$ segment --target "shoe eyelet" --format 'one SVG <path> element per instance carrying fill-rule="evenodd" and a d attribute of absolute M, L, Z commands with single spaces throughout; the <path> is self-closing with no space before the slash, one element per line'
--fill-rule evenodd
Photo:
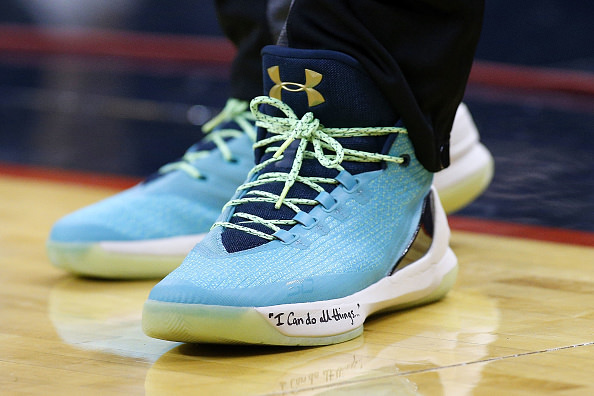
<path fill-rule="evenodd" d="M 318 224 L 319 220 L 305 212 L 301 211 L 300 211 L 292 218 L 296 221 L 303 227 L 307 230 L 310 230 Z"/>
<path fill-rule="evenodd" d="M 342 170 L 335 178 L 342 186 L 345 192 L 352 193 L 356 191 L 360 183 L 358 179 L 345 170 Z"/>
<path fill-rule="evenodd" d="M 327 213 L 329 213 L 333 211 L 337 208 L 339 204 L 338 201 L 335 201 L 330 207 L 326 208 L 326 207 L 322 205 L 322 210 Z"/>
<path fill-rule="evenodd" d="M 331 212 L 332 211 L 338 206 L 339 202 L 330 194 L 325 191 L 321 191 L 315 199 L 321 206 L 321 209 L 327 213 Z"/>
<path fill-rule="evenodd" d="M 317 226 L 319 222 L 319 219 L 315 217 L 312 216 L 313 220 L 314 220 L 313 223 L 308 226 L 303 226 L 305 230 L 310 230 Z"/>
<path fill-rule="evenodd" d="M 297 235 L 282 229 L 277 230 L 275 233 L 271 235 L 276 238 L 282 243 L 287 245 L 291 244 L 296 241 L 299 237 Z"/>
<path fill-rule="evenodd" d="M 403 161 L 400 165 L 404 167 L 407 167 L 410 163 L 411 159 L 409 154 L 401 154 L 400 156 L 403 160 Z"/>
<path fill-rule="evenodd" d="M 357 192 L 357 189 L 358 191 L 360 185 L 360 181 L 356 179 L 356 184 L 352 187 L 349 189 L 348 189 L 345 187 L 343 187 L 345 191 L 346 192 L 350 194 Z"/>

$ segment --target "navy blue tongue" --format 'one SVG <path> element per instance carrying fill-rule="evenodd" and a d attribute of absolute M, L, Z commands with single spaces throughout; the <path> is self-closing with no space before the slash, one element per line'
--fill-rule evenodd
<path fill-rule="evenodd" d="M 312 112 L 325 127 L 360 127 L 393 126 L 399 118 L 372 80 L 354 58 L 340 52 L 325 50 L 305 50 L 276 46 L 268 46 L 263 49 L 263 69 L 264 95 L 276 98 L 289 105 L 300 119 L 306 112 Z M 381 141 L 372 143 L 373 139 L 362 138 L 371 151 L 378 152 L 384 147 Z M 264 105 L 263 112 L 282 117 L 281 113 Z M 351 137 L 345 144 L 354 149 L 361 143 Z M 258 141 L 265 136 L 265 131 L 259 130 Z M 256 163 L 259 162 L 261 151 L 256 151 Z"/>
<path fill-rule="evenodd" d="M 398 116 L 389 105 L 375 84 L 354 58 L 338 52 L 325 50 L 302 50 L 276 46 L 267 46 L 263 51 L 264 94 L 280 100 L 289 105 L 299 118 L 311 111 L 324 127 L 350 128 L 354 127 L 395 126 Z M 225 228 L 222 234 L 222 242 L 228 252 L 242 251 L 266 243 L 266 239 L 232 228 Z M 292 219 L 295 213 L 285 205 L 276 210 L 273 203 L 250 203 L 235 206 L 235 213 L 247 213 L 266 219 Z M 375 137 L 358 137 L 338 139 L 343 147 L 366 152 L 383 152 L 387 136 Z M 334 178 L 338 174 L 338 170 L 325 168 L 315 159 L 304 160 L 300 172 L 301 176 Z M 267 166 L 261 173 L 272 172 L 287 172 L 291 169 L 298 141 L 294 141 L 283 153 L 284 158 Z M 314 199 L 318 193 L 306 185 L 297 182 L 290 188 L 287 198 L 297 198 Z M 342 166 L 352 174 L 381 169 L 381 163 L 343 162 Z M 256 223 L 246 223 L 244 219 L 233 217 L 230 222 L 271 234 L 271 229 Z M 257 190 L 280 194 L 284 185 L 281 181 L 258 186 Z M 256 164 L 271 158 L 272 152 L 265 153 L 265 148 L 256 149 Z M 278 117 L 286 116 L 272 106 L 262 105 L 259 111 Z M 265 129 L 258 128 L 258 141 L 270 136 Z M 307 211 L 311 210 L 311 206 L 301 204 L 300 209 Z M 334 185 L 322 185 L 328 192 Z"/>

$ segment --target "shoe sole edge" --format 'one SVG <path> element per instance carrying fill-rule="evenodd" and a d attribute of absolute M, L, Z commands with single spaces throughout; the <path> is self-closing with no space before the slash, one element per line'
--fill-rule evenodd
<path fill-rule="evenodd" d="M 151 279 L 162 278 L 179 266 L 187 255 L 193 246 L 201 240 L 204 234 L 184 237 L 184 244 L 174 243 L 175 248 L 159 249 L 155 248 L 154 244 L 164 246 L 168 240 L 179 239 L 176 237 L 151 240 L 124 242 L 111 241 L 88 243 L 79 243 L 51 241 L 46 242 L 46 250 L 51 263 L 56 267 L 80 276 L 84 276 L 111 279 Z"/>
<path fill-rule="evenodd" d="M 426 257 L 352 295 L 337 299 L 304 303 L 278 305 L 265 307 L 244 307 L 191 304 L 147 300 L 144 305 L 142 323 L 144 332 L 151 337 L 174 341 L 197 343 L 235 343 L 303 346 L 326 345 L 347 341 L 360 335 L 367 317 L 376 313 L 404 309 L 433 302 L 442 299 L 453 286 L 457 275 L 457 259 L 449 247 L 444 255 L 436 264 L 430 257 Z"/>

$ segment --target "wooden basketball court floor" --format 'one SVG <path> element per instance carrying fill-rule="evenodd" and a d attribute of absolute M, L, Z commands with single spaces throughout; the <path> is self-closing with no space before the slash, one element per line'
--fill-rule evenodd
<path fill-rule="evenodd" d="M 592 166 L 594 111 L 594 84 L 590 35 L 575 29 L 591 25 L 586 4 L 556 2 L 571 10 L 571 18 L 554 28 L 540 29 L 536 42 L 530 29 L 535 18 L 542 22 L 543 12 L 517 11 L 515 26 L 506 2 L 487 2 L 494 14 L 487 15 L 479 56 L 507 64 L 475 63 L 466 96 L 484 141 L 496 158 L 496 174 L 492 185 L 481 199 L 450 220 L 453 231 L 451 245 L 459 259 L 460 271 L 456 286 L 443 301 L 415 309 L 370 318 L 361 337 L 343 344 L 312 348 L 180 344 L 152 339 L 142 333 L 140 325 L 142 305 L 156 281 L 109 281 L 74 277 L 50 265 L 44 245 L 52 224 L 62 216 L 124 188 L 182 153 L 197 137 L 198 126 L 221 107 L 228 94 L 228 70 L 234 51 L 228 42 L 208 31 L 195 31 L 216 20 L 206 12 L 188 11 L 184 6 L 204 7 L 212 2 L 138 2 L 138 22 L 165 20 L 149 16 L 177 12 L 172 29 L 145 25 L 146 33 L 125 18 L 107 18 L 115 26 L 66 29 L 37 26 L 6 11 L 16 3 L 8 0 L 0 5 L 6 23 L 0 23 L 0 395 L 229 395 L 594 395 L 594 225 Z M 564 14 L 533 0 L 532 9 L 547 12 L 547 19 Z M 527 60 L 498 56 L 516 54 Z"/>
<path fill-rule="evenodd" d="M 104 182 L 82 185 L 38 174 L 0 173 L 0 394 L 111 395 L 251 394 L 348 395 L 533 395 L 594 395 L 594 249 L 587 234 L 559 232 L 560 237 L 577 243 L 556 243 L 554 231 L 543 240 L 497 235 L 497 223 L 483 223 L 487 233 L 462 231 L 470 227 L 453 219 L 452 246 L 460 260 L 460 273 L 456 286 L 444 301 L 415 309 L 370 318 L 361 337 L 342 344 L 313 348 L 201 345 L 182 344 L 152 339 L 143 334 L 140 327 L 142 305 L 155 281 L 111 281 L 77 278 L 49 265 L 43 245 L 53 222 L 66 213 L 114 193 L 117 189 Z"/>

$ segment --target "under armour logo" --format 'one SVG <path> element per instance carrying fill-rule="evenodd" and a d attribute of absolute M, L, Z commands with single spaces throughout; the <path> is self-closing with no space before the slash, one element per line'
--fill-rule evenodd
<path fill-rule="evenodd" d="M 283 89 L 290 92 L 296 92 L 305 91 L 307 95 L 309 108 L 325 102 L 325 100 L 321 93 L 314 89 L 322 80 L 323 75 L 310 69 L 305 69 L 305 84 L 303 84 L 292 82 L 285 82 L 281 81 L 280 76 L 279 66 L 273 66 L 267 69 L 268 74 L 275 85 L 269 90 L 269 96 L 276 99 L 281 100 L 281 93 Z"/>

